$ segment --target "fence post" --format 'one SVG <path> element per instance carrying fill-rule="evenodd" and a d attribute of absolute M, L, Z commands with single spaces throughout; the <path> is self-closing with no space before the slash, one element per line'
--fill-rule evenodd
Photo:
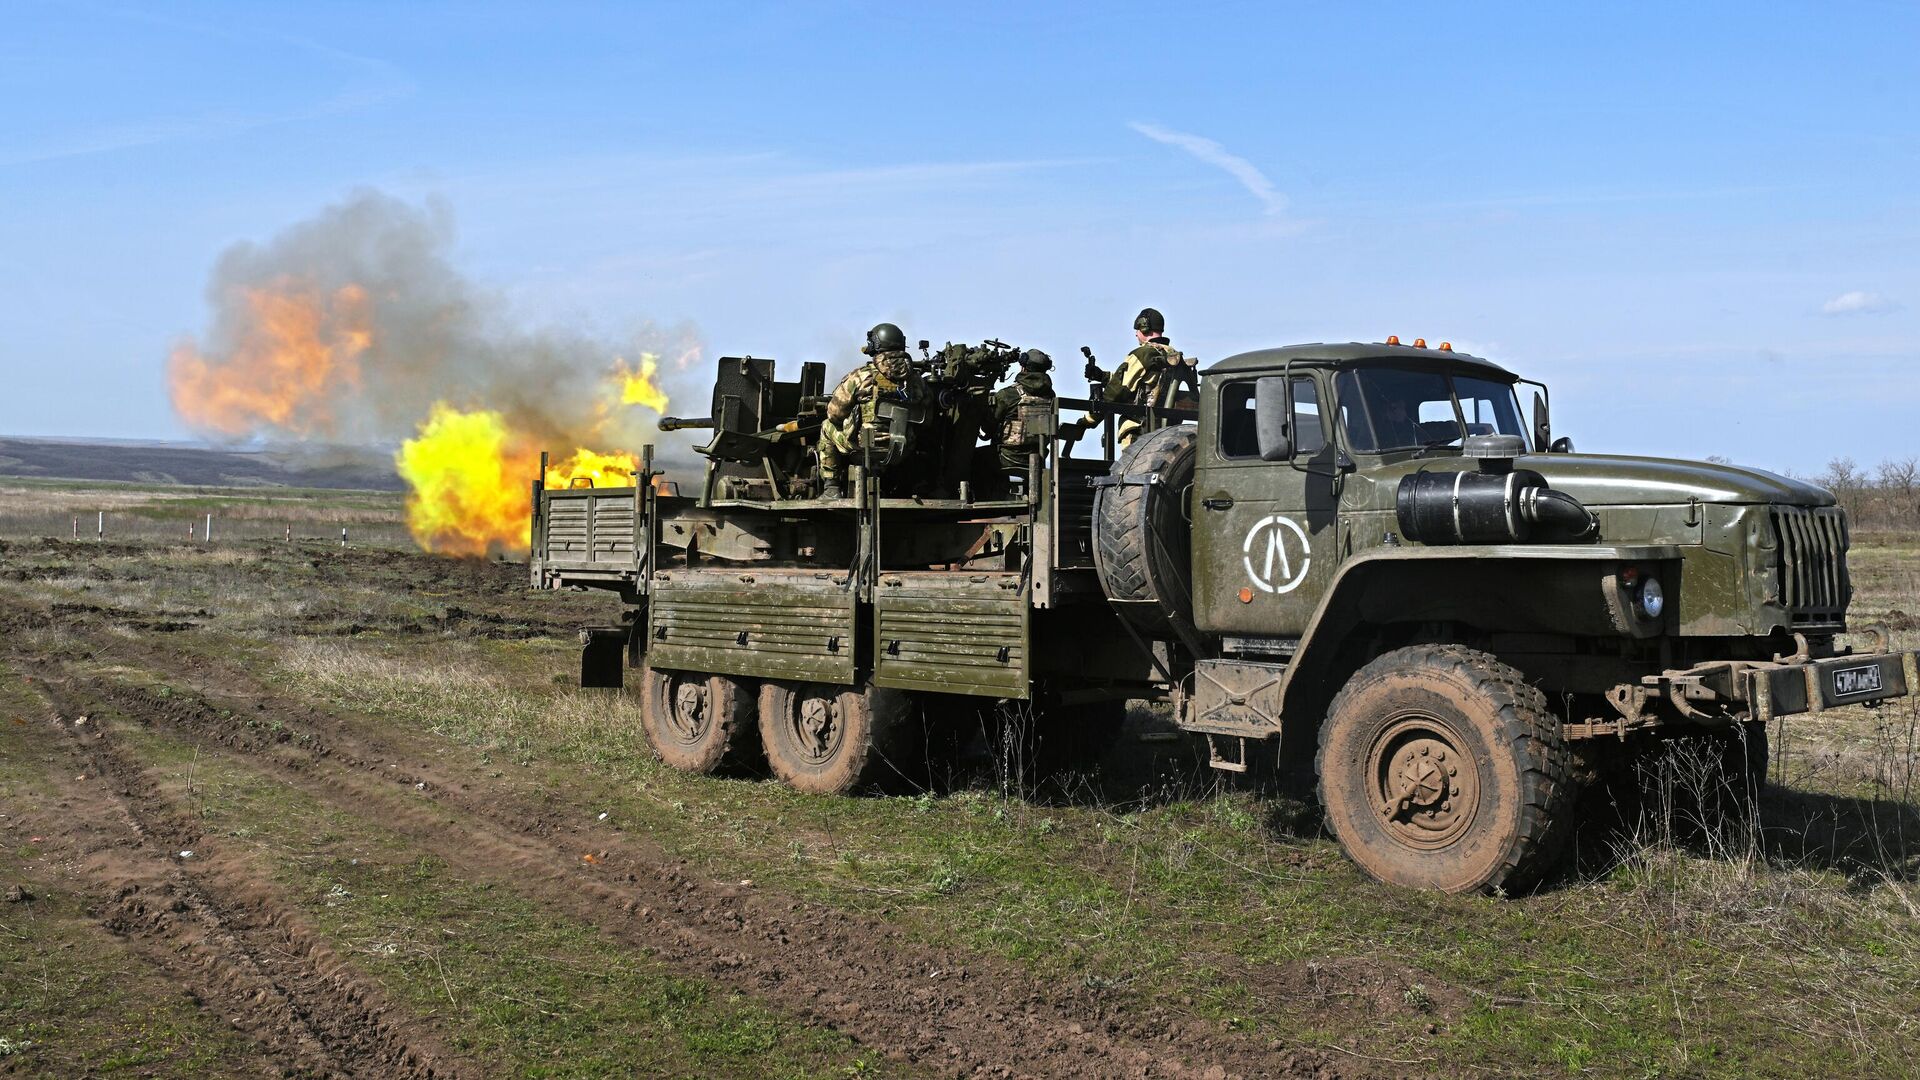
<path fill-rule="evenodd" d="M 97 533 L 97 539 L 104 539 L 104 510 L 98 512 Z"/>
<path fill-rule="evenodd" d="M 78 517 L 76 514 L 72 519 L 72 531 L 73 539 L 78 539 Z"/>
<path fill-rule="evenodd" d="M 205 530 L 203 536 L 204 542 L 211 543 L 211 537 L 212 515 L 210 511 L 206 516 Z"/>
<path fill-rule="evenodd" d="M 348 545 L 348 531 L 346 526 L 342 526 L 341 531 L 340 546 L 345 549 Z"/>

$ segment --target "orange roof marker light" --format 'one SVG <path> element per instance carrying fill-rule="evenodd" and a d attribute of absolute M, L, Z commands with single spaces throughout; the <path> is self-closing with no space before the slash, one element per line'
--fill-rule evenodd
<path fill-rule="evenodd" d="M 1424 338 L 1416 338 L 1412 347 L 1426 349 L 1426 343 Z"/>
<path fill-rule="evenodd" d="M 1450 352 L 1454 350 L 1450 342 L 1443 341 L 1439 346 L 1439 350 Z"/>
<path fill-rule="evenodd" d="M 1397 335 L 1389 335 L 1384 344 L 1391 345 L 1398 345 L 1401 344 Z"/>

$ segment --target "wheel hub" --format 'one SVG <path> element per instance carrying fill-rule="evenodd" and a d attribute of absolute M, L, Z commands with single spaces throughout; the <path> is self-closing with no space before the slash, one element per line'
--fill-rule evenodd
<path fill-rule="evenodd" d="M 705 734 L 710 719 L 709 714 L 706 688 L 703 684 L 680 679 L 674 686 L 670 714 L 675 733 L 683 742 L 692 743 L 699 741 Z"/>
<path fill-rule="evenodd" d="M 804 758 L 811 764 L 821 764 L 831 758 L 836 748 L 840 727 L 835 703 L 825 697 L 809 696 L 802 700 L 796 714 L 794 726 L 797 744 Z"/>
<path fill-rule="evenodd" d="M 1374 743 L 1369 772 L 1375 781 L 1376 813 L 1388 834 L 1405 845 L 1426 849 L 1442 847 L 1457 841 L 1471 823 L 1478 806 L 1478 777 L 1472 761 L 1462 749 L 1462 741 L 1446 722 L 1426 715 L 1410 715 L 1392 722 Z"/>

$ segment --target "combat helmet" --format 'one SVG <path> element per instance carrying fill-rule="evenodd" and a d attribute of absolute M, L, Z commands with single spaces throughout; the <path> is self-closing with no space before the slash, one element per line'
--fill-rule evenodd
<path fill-rule="evenodd" d="M 873 356 L 896 352 L 905 352 L 907 345 L 904 333 L 896 324 L 884 322 L 876 325 L 866 333 L 866 342 L 861 349 L 862 353 Z"/>
<path fill-rule="evenodd" d="M 1020 356 L 1020 364 L 1023 370 L 1031 372 L 1046 372 L 1051 370 L 1053 366 L 1053 361 L 1047 353 L 1037 349 L 1028 349 Z"/>
<path fill-rule="evenodd" d="M 1136 331 L 1141 331 L 1154 335 L 1163 334 L 1165 327 L 1164 316 L 1156 309 L 1149 307 L 1143 309 L 1135 319 L 1133 326 Z"/>

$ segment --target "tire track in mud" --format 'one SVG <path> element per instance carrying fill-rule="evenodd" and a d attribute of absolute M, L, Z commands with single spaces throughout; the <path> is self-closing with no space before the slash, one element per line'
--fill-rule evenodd
<path fill-rule="evenodd" d="M 162 697 L 129 685 L 70 675 L 69 693 L 102 701 L 137 721 L 161 725 L 197 743 L 265 768 L 322 800 L 407 837 L 465 874 L 495 880 L 659 959 L 837 1030 L 892 1057 L 951 1075 L 1140 1077 L 1355 1076 L 1369 1071 L 1305 1048 L 1273 1049 L 1201 1021 L 1172 1018 L 1156 1008 L 1132 1012 L 1089 991 L 1049 987 L 1005 961 L 912 942 L 886 923 L 756 889 L 715 883 L 638 837 L 596 834 L 594 862 L 586 864 L 555 813 L 491 789 L 480 778 L 420 765 L 397 766 L 407 755 L 309 702 L 285 699 L 241 671 L 205 664 L 203 670 L 166 669 L 195 690 Z"/>
<path fill-rule="evenodd" d="M 32 815 L 43 834 L 71 846 L 79 871 L 99 889 L 96 915 L 108 931 L 128 941 L 200 1003 L 230 1020 L 291 1076 L 394 1077 L 422 1080 L 468 1075 L 472 1067 L 445 1049 L 436 1031 L 385 1001 L 383 993 L 324 943 L 243 855 L 222 850 L 158 790 L 141 762 L 120 750 L 99 723 L 67 725 L 59 716 L 89 713 L 68 688 L 36 678 L 31 683 L 53 711 L 66 755 L 84 771 L 72 780 L 54 776 L 60 795 L 53 806 Z"/>

